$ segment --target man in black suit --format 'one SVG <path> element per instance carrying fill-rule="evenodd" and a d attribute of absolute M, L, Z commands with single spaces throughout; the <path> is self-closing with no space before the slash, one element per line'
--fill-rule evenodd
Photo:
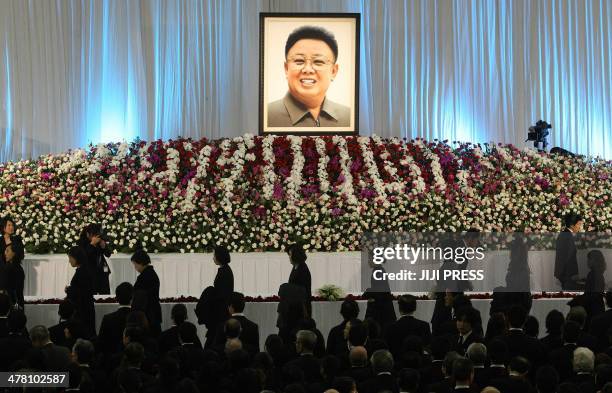
<path fill-rule="evenodd" d="M 472 306 L 467 306 L 458 310 L 456 314 L 456 323 L 458 334 L 454 340 L 455 344 L 455 350 L 461 355 L 465 355 L 468 347 L 473 343 L 482 341 L 482 336 L 473 329 L 478 323 L 480 318 L 477 311 Z"/>
<path fill-rule="evenodd" d="M 608 337 L 607 333 L 612 325 L 612 291 L 607 291 L 605 295 L 606 305 L 608 309 L 602 314 L 598 315 L 591 320 L 590 329 L 589 333 L 597 338 L 597 351 L 604 351 L 610 344 L 608 341 Z"/>
<path fill-rule="evenodd" d="M 430 345 L 431 333 L 429 323 L 415 318 L 413 315 L 416 310 L 417 304 L 416 298 L 411 295 L 401 295 L 398 300 L 398 306 L 401 317 L 387 328 L 386 337 L 387 342 L 391 347 L 391 351 L 395 359 L 399 359 L 402 346 L 405 338 L 412 335 L 420 337 L 424 346 Z"/>
<path fill-rule="evenodd" d="M 379 350 L 373 353 L 370 360 L 374 376 L 374 377 L 364 382 L 357 388 L 360 393 L 377 393 L 386 390 L 395 393 L 399 393 L 399 387 L 395 378 L 392 373 L 394 366 L 393 354 L 386 350 Z"/>
<path fill-rule="evenodd" d="M 453 377 L 455 384 L 453 391 L 455 393 L 476 393 L 480 391 L 472 387 L 472 383 L 474 378 L 474 371 L 472 361 L 464 358 L 460 358 L 455 360 L 453 364 Z"/>
<path fill-rule="evenodd" d="M 534 393 L 534 389 L 528 379 L 528 374 L 531 366 L 528 360 L 520 356 L 512 359 L 508 367 L 509 375 L 504 378 L 493 380 L 489 384 L 496 388 L 501 392 L 506 393 Z"/>
<path fill-rule="evenodd" d="M 164 354 L 173 349 L 180 347 L 179 332 L 179 326 L 187 320 L 187 308 L 183 303 L 174 304 L 171 310 L 171 318 L 173 322 L 173 326 L 162 332 L 158 340 L 158 345 L 160 354 Z M 200 343 L 198 339 L 198 343 Z"/>
<path fill-rule="evenodd" d="M 573 354 L 573 367 L 574 375 L 569 381 L 578 387 L 581 392 L 588 393 L 594 393 L 598 390 L 595 387 L 595 380 L 594 369 L 595 357 L 593 353 L 590 349 L 583 347 L 578 347 Z"/>
<path fill-rule="evenodd" d="M 345 299 L 341 305 L 340 314 L 342 315 L 343 319 L 342 323 L 332 328 L 328 336 L 327 343 L 327 354 L 334 355 L 338 357 L 344 356 L 348 350 L 347 343 L 344 333 L 345 328 L 348 321 L 358 318 L 359 314 L 359 305 L 354 299 Z"/>
<path fill-rule="evenodd" d="M 456 360 L 462 358 L 456 351 L 451 351 L 445 354 L 442 368 L 442 372 L 444 377 L 441 381 L 430 384 L 427 389 L 428 392 L 443 393 L 448 393 L 452 392 L 455 386 L 453 376 L 453 367 Z"/>
<path fill-rule="evenodd" d="M 479 391 L 488 385 L 488 371 L 486 367 L 487 357 L 487 349 L 485 345 L 481 343 L 473 343 L 466 349 L 466 357 L 472 361 L 473 365 L 474 375 L 472 383 L 475 388 Z"/>
<path fill-rule="evenodd" d="M 72 350 L 72 358 L 75 363 L 77 363 L 81 371 L 80 391 L 93 392 L 97 391 L 102 392 L 107 390 L 107 377 L 105 373 L 93 367 L 95 352 L 94 346 L 89 340 L 77 339 Z"/>
<path fill-rule="evenodd" d="M 130 306 L 133 295 L 133 285 L 127 282 L 124 282 L 117 286 L 115 292 L 119 307 L 117 310 L 104 316 L 101 323 L 97 344 L 99 351 L 108 354 L 120 353 L 123 349 L 123 345 L 122 341 L 123 335 L 126 325 L 126 321 L 127 315 L 132 311 Z"/>
<path fill-rule="evenodd" d="M 575 280 L 578 273 L 577 255 L 577 251 L 574 239 L 574 234 L 582 231 L 584 221 L 581 215 L 570 213 L 565 216 L 565 228 L 558 236 L 556 242 L 556 253 L 555 260 L 554 275 L 560 282 L 563 290 L 574 290 L 578 289 Z"/>
<path fill-rule="evenodd" d="M 189 322 L 183 322 L 178 328 L 181 345 L 179 348 L 175 349 L 177 357 L 179 361 L 181 373 L 184 378 L 188 378 L 197 379 L 201 367 L 205 360 L 205 355 L 197 335 L 197 329 L 195 325 Z"/>
<path fill-rule="evenodd" d="M 574 351 L 577 347 L 577 342 L 580 332 L 580 327 L 575 321 L 567 321 L 563 328 L 563 338 L 564 342 L 563 346 L 554 350 L 549 353 L 549 362 L 558 371 L 561 383 L 570 379 L 573 375 L 573 355 Z"/>
<path fill-rule="evenodd" d="M 493 380 L 504 378 L 508 376 L 506 365 L 508 361 L 508 348 L 504 340 L 497 338 L 490 341 L 487 347 L 487 352 L 490 359 L 490 363 L 487 371 L 487 383 Z"/>
<path fill-rule="evenodd" d="M 13 310 L 9 315 L 8 319 L 9 335 L 4 338 L 0 338 L 0 366 L 0 370 L 7 371 L 14 371 L 16 368 L 16 363 L 32 347 L 29 337 L 23 332 L 25 328 L 27 320 L 23 310 Z"/>
<path fill-rule="evenodd" d="M 558 388 L 559 382 L 559 376 L 555 369 L 551 366 L 546 365 L 541 367 L 537 372 L 536 377 L 536 388 L 539 393 L 556 393 Z"/>
<path fill-rule="evenodd" d="M 33 350 L 40 350 L 43 354 L 43 363 L 44 371 L 68 371 L 68 368 L 71 362 L 70 356 L 70 352 L 67 348 L 53 344 L 50 340 L 49 333 L 46 327 L 40 325 L 32 328 L 30 332 L 30 336 L 32 343 Z"/>
<path fill-rule="evenodd" d="M 4 293 L 0 293 L 0 338 L 7 337 L 9 335 L 8 318 L 9 313 L 11 308 L 11 304 L 10 297 Z"/>
<path fill-rule="evenodd" d="M 311 274 L 306 262 L 307 256 L 302 246 L 296 243 L 288 247 L 287 252 L 293 267 L 289 279 L 288 283 L 303 287 L 307 295 L 305 299 L 308 315 L 311 315 L 311 305 L 310 300 L 312 292 L 311 289 Z"/>
<path fill-rule="evenodd" d="M 351 349 L 349 355 L 349 359 L 350 367 L 347 371 L 346 374 L 351 377 L 359 384 L 373 377 L 372 373 L 372 369 L 368 365 L 368 357 L 367 350 L 362 346 L 356 346 Z"/>
<path fill-rule="evenodd" d="M 59 318 L 59 323 L 49 328 L 50 338 L 54 344 L 63 346 L 68 347 L 69 345 L 68 341 L 65 336 L 65 329 L 67 328 L 70 321 L 74 316 L 75 310 L 74 306 L 71 301 L 67 300 L 63 300 L 59 305 L 58 312 Z"/>
<path fill-rule="evenodd" d="M 545 352 L 541 343 L 536 339 L 528 336 L 523 332 L 522 328 L 525 322 L 527 315 L 526 311 L 522 306 L 514 305 L 509 311 L 508 316 L 509 330 L 501 339 L 506 343 L 509 353 L 509 357 L 512 358 L 519 356 L 526 358 L 531 364 L 534 372 L 544 361 Z"/>
<path fill-rule="evenodd" d="M 146 309 L 144 311 L 147 317 L 152 335 L 156 338 L 161 332 L 162 317 L 159 293 L 160 285 L 160 281 L 158 276 L 151 264 L 151 260 L 148 254 L 142 249 L 139 249 L 132 255 L 131 260 L 135 269 L 139 274 L 134 285 L 134 289 L 135 299 L 138 292 L 142 293 L 146 301 Z"/>
<path fill-rule="evenodd" d="M 322 381 L 321 370 L 321 365 L 319 360 L 314 355 L 314 350 L 316 346 L 316 335 L 314 332 L 307 330 L 299 330 L 296 335 L 296 342 L 295 346 L 298 357 L 295 359 L 287 363 L 287 368 L 296 367 L 303 371 L 304 377 L 304 381 L 307 385 Z"/>
<path fill-rule="evenodd" d="M 254 355 L 259 352 L 260 347 L 259 342 L 259 328 L 257 324 L 247 318 L 244 314 L 245 303 L 244 294 L 237 292 L 233 292 L 230 297 L 228 307 L 231 318 L 238 320 L 240 323 L 241 329 L 239 337 L 242 342 L 245 349 L 252 355 Z"/>

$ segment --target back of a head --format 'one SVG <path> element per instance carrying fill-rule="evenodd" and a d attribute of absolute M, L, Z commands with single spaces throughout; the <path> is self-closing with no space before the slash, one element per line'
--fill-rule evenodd
<path fill-rule="evenodd" d="M 456 313 L 455 313 L 457 320 L 468 322 L 472 328 L 472 329 L 476 329 L 480 321 L 480 316 L 478 311 L 470 305 L 464 306 L 456 310 Z"/>
<path fill-rule="evenodd" d="M 582 306 L 575 306 L 570 308 L 570 310 L 567 316 L 566 320 L 577 322 L 581 329 L 583 328 L 586 322 L 587 316 L 587 314 L 586 309 Z"/>
<path fill-rule="evenodd" d="M 151 260 L 150 257 L 147 252 L 142 249 L 138 248 L 131 257 L 131 261 L 134 262 L 139 265 L 146 266 L 151 264 Z"/>
<path fill-rule="evenodd" d="M 236 338 L 226 339 L 224 351 L 226 355 L 228 355 L 233 352 L 242 349 L 242 341 L 238 338 Z"/>
<path fill-rule="evenodd" d="M 548 334 L 561 334 L 563 325 L 565 321 L 563 314 L 559 310 L 554 309 L 547 314 L 545 323 L 546 329 Z"/>
<path fill-rule="evenodd" d="M 309 330 L 299 330 L 296 335 L 296 343 L 300 344 L 303 350 L 311 352 L 315 349 L 317 341 L 317 337 L 315 333 Z"/>
<path fill-rule="evenodd" d="M 594 354 L 590 349 L 583 347 L 579 347 L 574 350 L 573 357 L 573 369 L 575 373 L 592 373 L 594 370 L 594 363 L 595 359 Z"/>
<path fill-rule="evenodd" d="M 362 321 L 356 319 L 351 321 L 351 323 L 348 335 L 348 339 L 349 343 L 353 346 L 364 346 L 367 340 L 368 336 L 368 332 L 367 325 Z"/>
<path fill-rule="evenodd" d="M 18 333 L 22 332 L 25 328 L 27 323 L 27 318 L 23 310 L 12 310 L 9 314 L 7 321 L 9 332 L 14 333 Z"/>
<path fill-rule="evenodd" d="M 226 265 L 230 263 L 231 259 L 229 251 L 225 246 L 216 246 L 214 249 L 214 256 L 218 263 L 222 265 Z"/>
<path fill-rule="evenodd" d="M 394 360 L 392 355 L 389 351 L 385 350 L 379 350 L 373 353 L 370 360 L 374 374 L 376 375 L 382 372 L 392 372 L 394 365 Z"/>
<path fill-rule="evenodd" d="M 487 386 L 482 389 L 481 393 L 501 393 L 498 389 L 492 386 Z"/>
<path fill-rule="evenodd" d="M 612 382 L 609 382 L 605 384 L 602 389 L 602 393 L 612 393 Z"/>
<path fill-rule="evenodd" d="M 230 318 L 225 322 L 224 327 L 225 337 L 228 338 L 237 338 L 240 336 L 242 328 L 239 320 L 234 318 Z"/>
<path fill-rule="evenodd" d="M 133 297 L 133 292 L 134 292 L 132 283 L 127 282 L 123 282 L 117 286 L 115 292 L 118 303 L 123 306 L 126 305 L 130 305 Z"/>
<path fill-rule="evenodd" d="M 457 383 L 462 382 L 466 382 L 471 383 L 471 380 L 473 372 L 473 364 L 471 360 L 464 358 L 459 358 L 454 361 L 452 366 L 453 370 L 452 374 L 454 379 Z"/>
<path fill-rule="evenodd" d="M 508 321 L 511 328 L 523 328 L 527 315 L 527 311 L 523 307 L 518 305 L 513 305 L 510 309 L 508 313 Z"/>
<path fill-rule="evenodd" d="M 488 344 L 487 349 L 488 354 L 490 358 L 492 364 L 505 364 L 507 360 L 508 354 L 508 349 L 507 344 L 503 341 L 499 339 L 494 339 Z"/>
<path fill-rule="evenodd" d="M 399 372 L 398 379 L 398 383 L 401 391 L 412 393 L 416 393 L 418 391 L 420 382 L 420 373 L 414 369 L 404 368 Z"/>
<path fill-rule="evenodd" d="M 580 325 L 574 321 L 570 320 L 567 320 L 564 325 L 563 330 L 563 339 L 565 343 L 577 343 L 581 330 Z"/>
<path fill-rule="evenodd" d="M 578 222 L 583 220 L 583 217 L 579 214 L 573 212 L 567 213 L 564 218 L 564 223 L 567 228 L 568 228 L 574 225 Z"/>
<path fill-rule="evenodd" d="M 526 319 L 524 326 L 524 331 L 526 335 L 533 337 L 538 338 L 539 334 L 539 323 L 537 319 L 533 316 L 529 315 Z"/>
<path fill-rule="evenodd" d="M 523 357 L 518 356 L 513 358 L 512 358 L 510 362 L 508 367 L 509 371 L 513 371 L 519 374 L 523 375 L 528 373 L 530 368 L 530 364 L 528 360 L 527 359 Z"/>
<path fill-rule="evenodd" d="M 137 342 L 131 342 L 125 347 L 123 355 L 127 363 L 130 367 L 139 367 L 144 359 L 144 349 L 143 345 Z"/>
<path fill-rule="evenodd" d="M 334 389 L 339 393 L 351 393 L 355 390 L 352 389 L 355 387 L 356 383 L 354 379 L 350 377 L 335 377 L 332 383 L 333 390 Z"/>
<path fill-rule="evenodd" d="M 399 310 L 401 314 L 410 314 L 415 312 L 416 311 L 417 303 L 416 299 L 417 298 L 412 295 L 406 294 L 405 295 L 401 295 L 398 300 L 398 304 Z"/>
<path fill-rule="evenodd" d="M 601 390 L 606 383 L 612 382 L 612 364 L 598 364 L 595 370 L 596 376 L 595 380 L 597 385 L 595 386 L 597 390 Z"/>
<path fill-rule="evenodd" d="M 550 365 L 546 365 L 539 368 L 536 374 L 536 387 L 539 393 L 555 393 L 557 390 L 559 382 L 559 376 L 556 370 Z"/>
<path fill-rule="evenodd" d="M 350 349 L 349 355 L 349 360 L 352 367 L 364 367 L 367 363 L 367 351 L 365 347 L 361 346 L 357 346 Z"/>
<path fill-rule="evenodd" d="M 340 313 L 345 321 L 353 319 L 358 318 L 359 314 L 359 305 L 355 300 L 351 299 L 346 299 L 342 302 Z"/>
<path fill-rule="evenodd" d="M 326 355 L 321 359 L 320 363 L 320 367 L 322 375 L 329 381 L 333 380 L 337 375 L 339 375 L 342 367 L 342 363 L 336 356 L 332 355 Z"/>
<path fill-rule="evenodd" d="M 43 345 L 49 342 L 50 338 L 48 329 L 45 326 L 39 325 L 34 327 L 30 331 L 30 338 L 32 343 L 34 347 L 38 347 Z"/>
<path fill-rule="evenodd" d="M 197 329 L 193 323 L 185 321 L 178 327 L 179 337 L 182 343 L 190 343 L 192 344 L 198 342 Z"/>
<path fill-rule="evenodd" d="M 447 376 L 452 376 L 453 374 L 453 365 L 455 361 L 462 357 L 455 351 L 450 351 L 445 355 L 443 363 L 444 373 Z"/>
<path fill-rule="evenodd" d="M 302 245 L 298 243 L 297 243 L 290 245 L 287 250 L 288 254 L 289 252 L 290 259 L 293 264 L 299 264 L 303 263 L 307 260 L 307 256 L 305 251 Z"/>
<path fill-rule="evenodd" d="M 244 311 L 245 305 L 245 298 L 243 294 L 239 292 L 234 292 L 230 295 L 229 302 L 229 303 L 232 307 L 235 313 L 241 313 Z"/>
<path fill-rule="evenodd" d="M 184 378 L 179 382 L 174 391 L 174 393 L 200 393 L 199 389 L 196 384 L 192 379 L 188 378 Z"/>
<path fill-rule="evenodd" d="M 95 355 L 95 350 L 94 346 L 91 341 L 78 338 L 73 347 L 72 352 L 74 353 L 79 364 L 83 365 L 84 364 L 91 364 L 94 359 Z"/>
<path fill-rule="evenodd" d="M 0 293 L 0 316 L 6 316 L 8 315 L 11 308 L 11 302 L 10 298 L 7 294 L 3 293 Z"/>
<path fill-rule="evenodd" d="M 466 357 L 472 361 L 474 365 L 484 365 L 487 359 L 487 349 L 485 345 L 481 343 L 473 343 L 469 345 L 466 351 Z"/>
<path fill-rule="evenodd" d="M 180 325 L 187 320 L 187 309 L 185 305 L 181 303 L 177 303 L 172 307 L 171 312 L 171 317 L 175 324 L 178 326 Z"/>
<path fill-rule="evenodd" d="M 443 360 L 447 352 L 449 352 L 451 348 L 451 344 L 447 337 L 441 336 L 434 336 L 431 340 L 430 347 L 432 356 L 434 360 Z"/>

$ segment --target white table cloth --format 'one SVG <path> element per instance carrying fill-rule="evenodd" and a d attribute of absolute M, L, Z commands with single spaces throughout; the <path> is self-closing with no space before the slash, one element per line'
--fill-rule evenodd
<path fill-rule="evenodd" d="M 246 303 L 245 315 L 259 325 L 260 333 L 260 341 L 262 348 L 268 335 L 277 333 L 276 323 L 277 317 L 277 303 L 271 302 L 263 302 L 259 303 Z M 341 302 L 313 302 L 313 317 L 326 340 L 331 328 L 342 321 L 340 310 Z M 35 305 L 30 303 L 25 309 L 28 320 L 28 328 L 38 325 L 52 326 L 58 322 L 58 304 Z M 531 312 L 540 322 L 540 336 L 545 335 L 544 323 L 546 316 L 551 310 L 556 309 L 565 314 L 570 310 L 566 303 L 571 299 L 542 299 L 534 300 Z M 433 300 L 419 300 L 415 317 L 428 321 L 431 320 L 435 303 Z M 472 303 L 481 313 L 485 330 L 489 317 L 490 299 L 473 299 Z M 104 314 L 113 311 L 117 308 L 117 304 L 98 304 L 96 306 L 96 322 L 98 330 Z M 162 303 L 163 329 L 170 327 L 172 323 L 170 316 L 173 303 Z M 186 303 L 189 321 L 197 325 L 197 319 L 194 313 L 195 303 Z M 360 319 L 365 316 L 366 301 L 359 301 L 360 309 Z M 202 326 L 198 326 L 198 334 L 204 343 L 206 329 Z M 397 302 L 395 302 L 396 314 L 397 312 Z"/>

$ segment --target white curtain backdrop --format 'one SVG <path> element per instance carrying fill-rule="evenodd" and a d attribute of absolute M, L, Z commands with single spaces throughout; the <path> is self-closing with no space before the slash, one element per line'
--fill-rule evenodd
<path fill-rule="evenodd" d="M 198 0 L 91 0 L 0 0 L 0 161 L 35 157 L 41 154 L 85 146 L 90 142 L 182 137 L 219 137 L 258 132 L 259 12 L 361 12 L 360 127 L 362 135 L 436 138 L 478 142 L 497 141 L 523 146 L 527 127 L 541 118 L 554 124 L 550 143 L 576 152 L 612 158 L 612 2 L 608 0 L 473 0 L 379 0 Z"/>

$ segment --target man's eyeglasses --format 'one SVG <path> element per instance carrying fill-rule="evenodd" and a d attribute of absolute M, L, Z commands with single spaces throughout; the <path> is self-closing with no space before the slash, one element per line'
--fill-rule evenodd
<path fill-rule="evenodd" d="M 297 70 L 300 70 L 304 68 L 309 61 L 312 68 L 318 71 L 321 71 L 326 69 L 333 63 L 325 57 L 314 57 L 310 58 L 302 56 L 296 56 L 287 59 L 287 62 L 290 67 Z"/>

